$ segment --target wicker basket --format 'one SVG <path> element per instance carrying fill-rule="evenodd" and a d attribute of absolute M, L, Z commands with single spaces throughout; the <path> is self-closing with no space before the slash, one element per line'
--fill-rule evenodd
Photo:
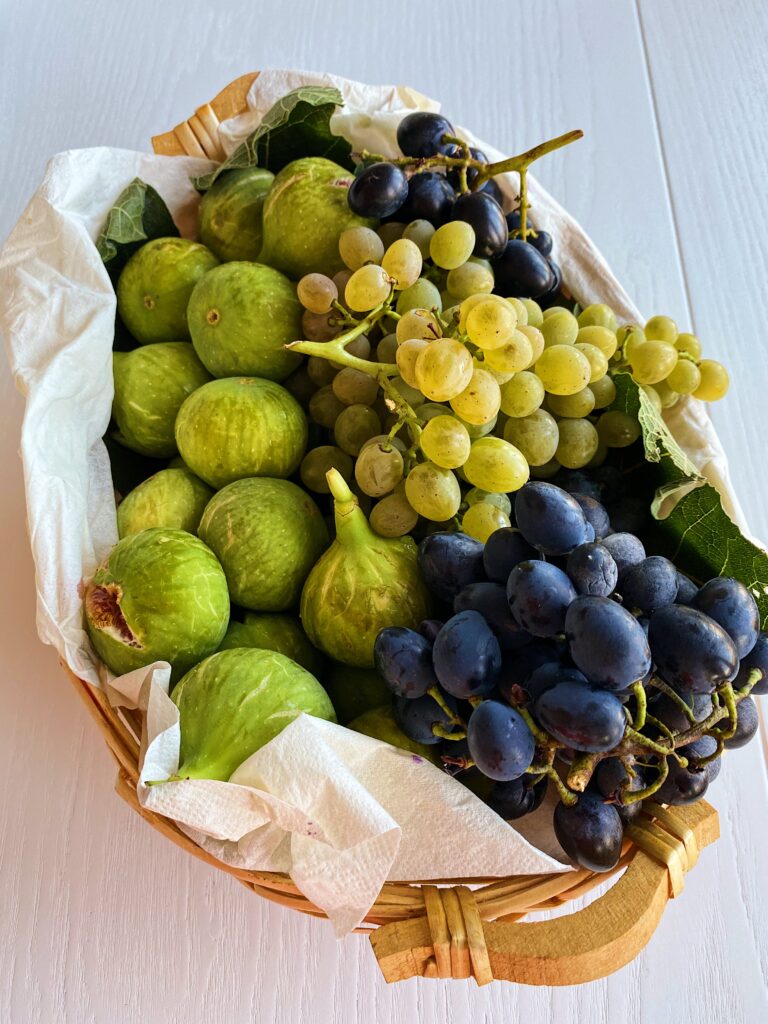
<path fill-rule="evenodd" d="M 367 933 L 386 981 L 392 982 L 416 976 L 447 978 L 473 978 L 481 985 L 496 979 L 540 985 L 567 985 L 602 978 L 630 962 L 650 939 L 668 900 L 683 889 L 685 873 L 696 863 L 699 848 L 712 842 L 720 835 L 717 812 L 702 801 L 687 807 L 669 809 L 651 804 L 639 823 L 630 827 L 619 864 L 612 873 L 625 872 L 607 891 L 583 909 L 545 921 L 519 923 L 528 912 L 559 908 L 604 883 L 609 876 L 585 871 L 492 879 L 477 878 L 385 884 L 359 931 Z M 197 858 L 233 875 L 257 895 L 311 916 L 324 917 L 323 911 L 305 898 L 287 874 L 234 869 L 208 855 L 169 820 L 142 808 L 138 802 L 139 750 L 142 724 L 139 713 L 111 708 L 104 694 L 66 670 L 99 728 L 118 764 L 117 793 L 156 829 Z M 245 111 L 247 93 L 258 72 L 238 78 L 185 122 L 151 140 L 157 154 L 225 158 L 218 137 L 218 122 Z"/>

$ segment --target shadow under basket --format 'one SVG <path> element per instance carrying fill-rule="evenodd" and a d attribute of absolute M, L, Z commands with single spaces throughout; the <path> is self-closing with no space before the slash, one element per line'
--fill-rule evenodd
<path fill-rule="evenodd" d="M 650 940 L 668 900 L 683 891 L 685 873 L 695 865 L 700 849 L 719 838 L 718 813 L 703 800 L 686 807 L 665 808 L 647 801 L 640 821 L 627 829 L 621 860 L 613 872 L 597 874 L 586 870 L 491 879 L 474 878 L 386 883 L 358 931 L 367 933 L 385 980 L 393 982 L 415 977 L 474 979 L 480 986 L 496 979 L 535 985 L 572 985 L 604 977 L 630 962 Z M 141 727 L 141 714 L 111 707 L 103 693 L 66 670 L 118 763 L 117 793 L 147 822 L 190 854 L 231 875 L 256 894 L 295 911 L 322 918 L 323 911 L 307 900 L 287 874 L 242 870 L 230 867 L 204 852 L 170 820 L 141 808 L 137 797 Z M 222 161 L 225 155 L 218 138 L 218 123 L 247 110 L 246 95 L 258 72 L 239 77 L 182 124 L 151 140 L 156 154 L 185 155 Z M 622 871 L 621 877 L 587 907 L 549 920 L 524 923 L 520 920 L 531 912 L 557 909 L 581 897 Z"/>

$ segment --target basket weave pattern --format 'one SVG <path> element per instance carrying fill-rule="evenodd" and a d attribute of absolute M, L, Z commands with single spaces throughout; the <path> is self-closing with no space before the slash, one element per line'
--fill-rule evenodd
<path fill-rule="evenodd" d="M 685 872 L 695 865 L 700 848 L 714 841 L 720 834 L 717 813 L 702 800 L 692 806 L 669 809 L 653 804 L 627 832 L 620 862 L 610 874 L 596 874 L 586 870 L 491 880 L 481 878 L 386 883 L 358 931 L 367 932 L 385 979 L 391 982 L 417 976 L 448 978 L 474 978 L 479 985 L 497 978 L 530 984 L 563 985 L 589 981 L 606 975 L 632 960 L 651 937 L 668 899 L 683 890 Z M 137 795 L 142 722 L 140 713 L 113 708 L 104 694 L 64 668 L 101 731 L 119 767 L 116 788 L 119 795 L 152 826 L 190 854 L 231 875 L 253 892 L 281 905 L 317 918 L 326 915 L 306 898 L 286 874 L 237 869 L 220 862 L 201 849 L 170 820 L 142 808 Z M 152 140 L 154 151 L 164 156 L 186 155 L 222 161 L 225 156 L 218 135 L 218 123 L 247 109 L 246 95 L 258 72 L 239 77 L 186 121 Z M 622 870 L 622 877 L 599 898 L 578 912 L 543 922 L 518 923 L 529 912 L 557 908 L 585 894 Z"/>

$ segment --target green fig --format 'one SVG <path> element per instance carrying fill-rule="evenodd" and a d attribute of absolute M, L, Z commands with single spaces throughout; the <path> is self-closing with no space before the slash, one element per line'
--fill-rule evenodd
<path fill-rule="evenodd" d="M 172 698 L 179 710 L 181 739 L 180 764 L 176 778 L 212 779 L 226 781 L 244 761 L 278 734 L 302 712 L 331 722 L 336 720 L 330 700 L 319 682 L 308 672 L 289 658 L 279 653 L 260 649 L 239 648 L 219 652 L 201 662 L 184 676 L 173 691 Z"/>
<path fill-rule="evenodd" d="M 347 724 L 347 728 L 367 736 L 377 739 L 401 749 L 417 754 L 439 766 L 441 762 L 435 750 L 430 746 L 416 742 L 408 737 L 397 724 L 390 704 L 384 704 L 368 710 Z"/>
<path fill-rule="evenodd" d="M 384 680 L 375 669 L 350 666 L 333 661 L 320 678 L 333 703 L 339 722 L 344 725 L 366 712 L 387 702 L 391 697 L 391 692 Z"/>
<path fill-rule="evenodd" d="M 338 249 L 339 235 L 348 228 L 359 226 L 375 226 L 376 222 L 353 213 L 348 204 L 347 193 L 354 176 L 332 161 L 319 157 L 305 157 L 292 161 L 278 173 L 264 206 L 263 217 L 264 242 L 259 260 L 296 279 L 314 271 L 330 275 L 344 268 Z"/>
<path fill-rule="evenodd" d="M 383 538 L 373 532 L 355 496 L 337 470 L 331 468 L 326 476 L 334 502 L 336 539 L 310 572 L 302 591 L 300 613 L 305 631 L 313 644 L 338 662 L 368 668 L 374 665 L 373 650 L 376 636 L 384 627 L 399 626 L 414 628 L 429 615 L 429 596 L 418 569 L 416 544 L 411 537 Z"/>
<path fill-rule="evenodd" d="M 289 657 L 315 676 L 321 672 L 325 661 L 324 656 L 311 645 L 297 618 L 288 614 L 246 612 L 243 622 L 232 619 L 219 649 L 226 650 L 237 648 L 255 648 L 275 651 Z"/>
<path fill-rule="evenodd" d="M 212 187 L 202 197 L 199 210 L 200 220 L 199 240 L 223 261 L 244 260 L 255 261 L 258 257 L 263 242 L 262 215 L 264 202 L 274 180 L 274 175 L 265 168 L 251 167 L 228 171 L 219 177 Z"/>
<path fill-rule="evenodd" d="M 215 492 L 187 468 L 167 468 L 156 473 L 130 491 L 119 505 L 117 511 L 118 533 L 121 538 L 150 528 L 159 527 L 183 530 L 195 535 L 204 510 Z"/>

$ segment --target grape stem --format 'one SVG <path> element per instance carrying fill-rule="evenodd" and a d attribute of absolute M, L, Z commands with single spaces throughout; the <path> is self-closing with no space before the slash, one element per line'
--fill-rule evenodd
<path fill-rule="evenodd" d="M 433 686 L 426 691 L 435 701 L 448 719 L 450 724 L 457 727 L 461 730 L 466 728 L 466 724 L 462 718 L 452 710 L 445 700 L 438 687 Z M 442 726 L 435 724 L 433 727 L 433 733 L 444 738 L 459 739 L 465 737 L 466 733 L 465 731 L 458 735 L 458 733 L 450 733 L 447 735 L 443 732 L 438 731 Z"/>
<path fill-rule="evenodd" d="M 681 696 L 657 676 L 652 676 L 649 685 L 657 689 L 664 694 L 680 709 L 691 724 L 696 724 L 697 720 L 692 709 Z"/>
<path fill-rule="evenodd" d="M 287 349 L 311 356 L 315 356 L 359 370 L 375 377 L 388 376 L 396 376 L 400 373 L 397 364 L 379 363 L 357 357 L 346 351 L 346 345 L 373 327 L 383 316 L 388 314 L 392 296 L 391 294 L 387 300 L 379 305 L 364 318 L 349 329 L 328 342 L 313 342 L 306 340 L 299 340 L 284 345 Z"/>
<path fill-rule="evenodd" d="M 590 780 L 597 765 L 602 758 L 603 754 L 593 753 L 584 753 L 574 759 L 567 776 L 567 783 L 569 788 L 577 792 L 584 792 Z"/>
<path fill-rule="evenodd" d="M 541 775 L 545 775 L 556 785 L 561 802 L 567 806 L 572 806 L 578 801 L 578 794 L 569 789 L 563 782 L 556 770 L 552 764 L 541 766 L 532 765 L 526 770 L 526 774 Z"/>
<path fill-rule="evenodd" d="M 633 728 L 637 731 L 641 731 L 645 725 L 647 708 L 647 699 L 645 689 L 641 681 L 637 680 L 632 686 L 632 691 L 636 704 L 636 709 L 633 724 Z"/>

